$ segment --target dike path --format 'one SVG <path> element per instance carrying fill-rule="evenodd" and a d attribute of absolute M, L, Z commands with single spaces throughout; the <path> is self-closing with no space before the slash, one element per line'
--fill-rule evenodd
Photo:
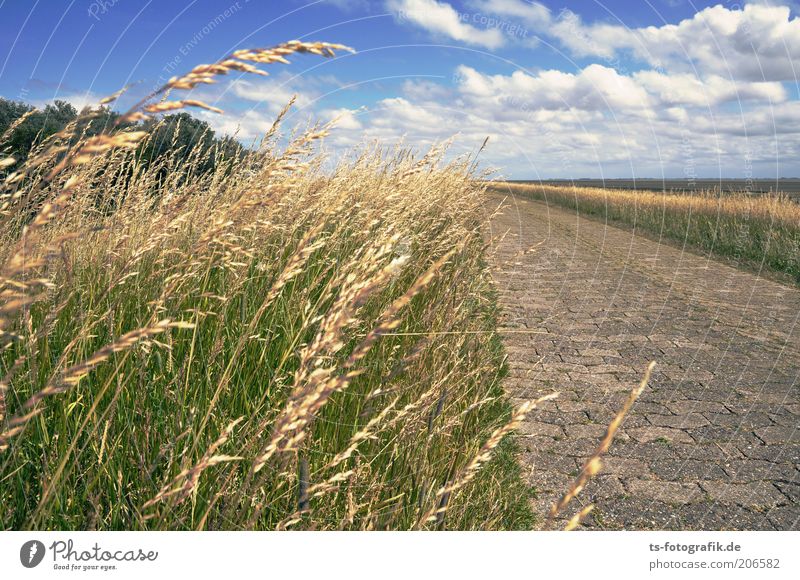
<path fill-rule="evenodd" d="M 562 395 L 531 413 L 520 428 L 521 458 L 530 484 L 537 490 L 536 511 L 543 518 L 552 502 L 564 492 L 605 433 L 605 429 L 652 360 L 658 363 L 651 381 L 624 422 L 604 461 L 604 469 L 567 509 L 567 517 L 590 502 L 596 505 L 583 527 L 598 529 L 798 530 L 800 520 L 800 290 L 727 265 L 704 256 L 543 202 L 489 192 L 485 203 L 489 259 L 501 306 L 500 326 L 511 369 L 505 387 L 515 404 L 558 390 Z"/>

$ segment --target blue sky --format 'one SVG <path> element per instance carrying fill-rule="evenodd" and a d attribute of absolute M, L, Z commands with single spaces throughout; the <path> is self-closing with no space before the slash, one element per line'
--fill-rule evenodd
<path fill-rule="evenodd" d="M 219 132 L 237 133 L 242 140 L 257 138 L 292 94 L 299 94 L 292 121 L 341 119 L 327 145 L 334 156 L 371 138 L 423 147 L 454 135 L 454 152 L 470 151 L 490 136 L 484 162 L 512 178 L 593 177 L 755 177 L 800 176 L 800 109 L 794 63 L 800 61 L 800 24 L 793 3 L 705 3 L 676 0 L 534 2 L 523 0 L 340 0 L 267 2 L 252 0 L 206 0 L 165 2 L 121 0 L 69 1 L 0 0 L 0 96 L 40 104 L 59 97 L 80 105 L 91 103 L 131 82 L 130 100 L 199 63 L 212 62 L 239 48 L 272 45 L 293 38 L 337 42 L 354 47 L 358 53 L 330 60 L 301 55 L 288 64 L 269 67 L 270 77 L 236 76 L 194 95 L 226 110 L 225 116 L 201 113 Z"/>

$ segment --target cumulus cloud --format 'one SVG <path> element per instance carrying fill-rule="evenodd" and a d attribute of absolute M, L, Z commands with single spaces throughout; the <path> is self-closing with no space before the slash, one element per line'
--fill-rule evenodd
<path fill-rule="evenodd" d="M 533 74 L 517 71 L 506 75 L 486 74 L 464 64 L 456 69 L 455 84 L 427 81 L 405 82 L 402 96 L 383 99 L 358 116 L 358 127 L 334 131 L 334 141 L 348 146 L 363 138 L 392 142 L 405 142 L 422 147 L 457 133 L 456 152 L 474 150 L 488 135 L 491 139 L 483 159 L 517 177 L 573 177 L 595 175 L 681 176 L 687 167 L 697 175 L 740 175 L 744 167 L 773 172 L 779 169 L 776 160 L 792 158 L 800 148 L 800 102 L 789 101 L 780 83 L 742 84 L 716 76 L 706 85 L 690 75 L 669 76 L 650 70 L 624 76 L 610 67 L 592 64 L 573 74 L 549 69 Z"/>
<path fill-rule="evenodd" d="M 70 92 L 61 94 L 57 94 L 51 99 L 34 99 L 30 102 L 38 109 L 44 109 L 48 104 L 52 104 L 55 100 L 59 100 L 68 102 L 78 111 L 82 110 L 86 107 L 96 107 L 105 95 L 98 95 L 88 90 L 83 92 Z"/>
<path fill-rule="evenodd" d="M 519 18 L 542 35 L 554 38 L 576 57 L 597 57 L 609 60 L 624 52 L 656 68 L 673 71 L 689 71 L 751 81 L 773 81 L 796 80 L 798 71 L 795 64 L 800 58 L 800 18 L 792 17 L 790 7 L 761 4 L 747 4 L 743 7 L 728 7 L 718 5 L 701 10 L 693 16 L 678 23 L 630 29 L 619 21 L 587 23 L 576 13 L 566 9 L 556 14 L 540 3 L 521 0 L 483 0 L 478 3 L 482 9 L 502 16 Z"/>
<path fill-rule="evenodd" d="M 209 123 L 213 130 L 223 134 L 234 135 L 245 142 L 260 138 L 270 129 L 277 115 L 294 97 L 295 103 L 287 118 L 289 124 L 306 121 L 312 117 L 320 117 L 320 112 L 316 110 L 327 86 L 342 86 L 338 79 L 329 75 L 317 77 L 299 77 L 286 73 L 264 79 L 254 79 L 246 77 L 240 77 L 226 84 L 204 86 L 190 92 L 192 97 L 226 110 L 224 115 L 219 115 L 205 111 L 193 112 Z"/>
<path fill-rule="evenodd" d="M 328 106 L 309 97 L 301 115 L 312 114 L 323 120 L 340 119 L 327 142 L 336 154 L 359 143 L 375 139 L 385 144 L 404 143 L 421 149 L 457 134 L 454 152 L 474 151 L 488 135 L 491 143 L 482 156 L 484 162 L 516 177 L 574 177 L 596 175 L 681 176 L 686 166 L 698 175 L 740 175 L 743 166 L 778 171 L 777 160 L 793 160 L 800 149 L 800 102 L 787 100 L 781 86 L 768 83 L 746 86 L 747 95 L 736 82 L 719 78 L 706 85 L 690 75 L 667 76 L 650 70 L 625 76 L 607 66 L 592 64 L 572 74 L 552 69 L 534 73 L 486 74 L 466 65 L 459 66 L 454 75 L 455 83 L 425 79 L 404 82 L 398 96 L 382 98 L 363 109 Z M 275 114 L 251 101 L 255 107 L 249 111 L 208 118 L 215 129 L 230 133 L 237 129 L 244 140 L 260 136 L 270 127 Z M 252 86 L 241 87 L 237 94 L 260 99 L 276 92 L 259 92 Z"/>
<path fill-rule="evenodd" d="M 206 111 L 201 111 L 194 114 L 208 123 L 214 131 L 221 134 L 234 136 L 246 142 L 258 139 L 268 131 L 274 122 L 275 116 L 267 111 L 256 109 L 251 109 L 243 111 L 228 110 L 225 115 L 219 115 Z"/>
<path fill-rule="evenodd" d="M 364 128 L 358 117 L 362 110 L 345 108 L 338 108 L 336 109 L 325 109 L 320 112 L 320 117 L 326 121 L 335 121 L 337 129 L 347 131 L 359 131 Z"/>
<path fill-rule="evenodd" d="M 387 0 L 386 7 L 393 12 L 398 21 L 411 23 L 428 31 L 446 38 L 490 49 L 500 48 L 505 42 L 505 38 L 501 31 L 495 28 L 487 29 L 479 29 L 464 21 L 457 11 L 448 3 L 435 0 Z"/>
<path fill-rule="evenodd" d="M 565 109 L 600 110 L 624 108 L 637 109 L 648 106 L 650 96 L 630 78 L 620 75 L 613 69 L 596 64 L 586 67 L 578 75 L 555 70 L 543 71 L 534 76 L 517 70 L 510 75 L 485 75 L 465 65 L 458 68 L 459 89 L 474 100 L 515 103 L 528 110 L 545 109 Z"/>
<path fill-rule="evenodd" d="M 325 86 L 341 87 L 335 79 L 319 82 L 286 78 L 236 82 L 229 93 L 253 108 L 216 122 L 215 128 L 241 126 L 247 136 L 257 136 L 269 127 L 276 111 L 296 92 L 301 113 L 313 113 L 323 120 L 341 119 L 327 142 L 339 150 L 373 138 L 385 143 L 399 142 L 422 148 L 456 133 L 455 152 L 474 151 L 488 135 L 491 141 L 482 158 L 516 177 L 645 176 L 717 175 L 742 176 L 743 167 L 760 173 L 797 172 L 796 160 L 800 150 L 800 105 L 783 83 L 794 78 L 793 62 L 800 56 L 798 21 L 786 8 L 749 4 L 739 10 L 715 5 L 679 23 L 629 29 L 615 21 L 588 22 L 569 10 L 555 13 L 541 3 L 518 0 L 469 0 L 463 5 L 472 12 L 522 24 L 564 46 L 572 55 L 587 59 L 571 70 L 510 71 L 490 74 L 470 65 L 459 65 L 446 80 L 417 79 L 404 81 L 397 95 L 384 95 L 361 110 L 327 102 Z M 529 39 L 515 38 L 496 29 L 477 29 L 448 3 L 437 0 L 386 0 L 398 21 L 441 37 L 491 49 L 513 45 L 524 50 Z"/>
<path fill-rule="evenodd" d="M 626 34 L 621 34 L 618 49 L 630 48 L 636 56 L 651 64 L 674 70 L 695 68 L 702 73 L 718 74 L 726 77 L 752 81 L 772 81 L 795 80 L 798 72 L 794 64 L 800 57 L 800 18 L 790 18 L 790 8 L 783 6 L 772 6 L 748 3 L 743 9 L 735 10 L 719 5 L 705 9 L 678 24 L 629 30 Z"/>
<path fill-rule="evenodd" d="M 643 109 L 688 105 L 702 107 L 713 107 L 727 102 L 760 101 L 778 103 L 786 100 L 787 94 L 783 84 L 774 82 L 742 83 L 716 76 L 711 76 L 702 80 L 690 74 L 667 75 L 653 70 L 639 71 L 630 76 L 623 75 L 613 68 L 598 64 L 590 64 L 575 74 L 556 70 L 546 70 L 533 75 L 518 70 L 509 75 L 485 75 L 470 67 L 460 66 L 456 76 L 463 94 L 499 101 L 508 99 L 528 108 L 601 110 L 634 112 Z"/>
<path fill-rule="evenodd" d="M 776 82 L 738 82 L 716 75 L 710 75 L 701 80 L 695 75 L 678 73 L 670 75 L 650 70 L 636 72 L 633 77 L 638 84 L 657 97 L 662 104 L 667 106 L 678 104 L 701 106 L 714 106 L 725 102 L 757 100 L 776 103 L 786 100 L 787 93 L 782 83 Z"/>
<path fill-rule="evenodd" d="M 280 111 L 292 98 L 296 96 L 296 107 L 302 108 L 308 107 L 312 100 L 312 96 L 280 81 L 266 80 L 254 81 L 242 79 L 238 79 L 231 84 L 230 89 L 236 97 L 249 101 L 253 101 L 261 104 L 273 112 Z"/>

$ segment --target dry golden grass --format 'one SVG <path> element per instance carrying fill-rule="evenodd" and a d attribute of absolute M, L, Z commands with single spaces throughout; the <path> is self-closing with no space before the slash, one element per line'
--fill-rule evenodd
<path fill-rule="evenodd" d="M 276 144 L 280 117 L 261 145 L 241 158 L 219 160 L 212 174 L 193 171 L 200 159 L 169 156 L 156 166 L 140 163 L 136 148 L 151 137 L 141 131 L 112 129 L 83 140 L 72 125 L 38 146 L 29 162 L 7 177 L 0 195 L 0 517 L 3 528 L 96 529 L 400 529 L 438 527 L 494 529 L 531 526 L 526 487 L 521 483 L 507 434 L 528 409 L 512 414 L 500 387 L 503 356 L 494 328 L 494 302 L 483 258 L 481 191 L 469 156 L 445 163 L 439 148 L 420 158 L 410 151 L 365 147 L 330 172 L 314 146 L 331 128 L 314 126 L 280 149 Z M 191 99 L 166 100 L 166 95 L 207 83 L 230 71 L 258 72 L 251 63 L 285 62 L 285 55 L 302 52 L 331 56 L 341 45 L 293 42 L 270 49 L 243 51 L 174 79 L 122 116 L 127 123 L 188 106 L 212 107 Z"/>
<path fill-rule="evenodd" d="M 766 268 L 790 275 L 800 282 L 800 205 L 784 195 L 768 195 L 758 196 L 739 193 L 700 192 L 696 193 L 665 193 L 580 187 L 568 187 L 539 184 L 493 183 L 492 187 L 500 192 L 513 192 L 578 210 L 583 215 L 596 216 L 619 222 L 723 256 L 734 258 L 749 266 Z"/>

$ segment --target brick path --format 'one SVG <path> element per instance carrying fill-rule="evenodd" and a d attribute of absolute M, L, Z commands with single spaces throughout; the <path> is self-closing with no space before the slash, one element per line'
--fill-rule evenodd
<path fill-rule="evenodd" d="M 532 413 L 521 429 L 525 468 L 539 495 L 535 505 L 540 515 L 565 490 L 601 438 L 606 426 L 652 359 L 659 363 L 653 379 L 624 423 L 606 459 L 603 473 L 583 491 L 576 507 L 593 501 L 597 506 L 586 526 L 603 529 L 799 529 L 800 517 L 800 291 L 596 221 L 577 217 L 575 212 L 524 199 L 487 194 L 487 216 L 505 201 L 505 209 L 490 219 L 492 267 L 503 310 L 500 328 L 516 332 L 503 334 L 511 370 L 506 389 L 517 403 L 558 389 L 561 398 Z"/>

